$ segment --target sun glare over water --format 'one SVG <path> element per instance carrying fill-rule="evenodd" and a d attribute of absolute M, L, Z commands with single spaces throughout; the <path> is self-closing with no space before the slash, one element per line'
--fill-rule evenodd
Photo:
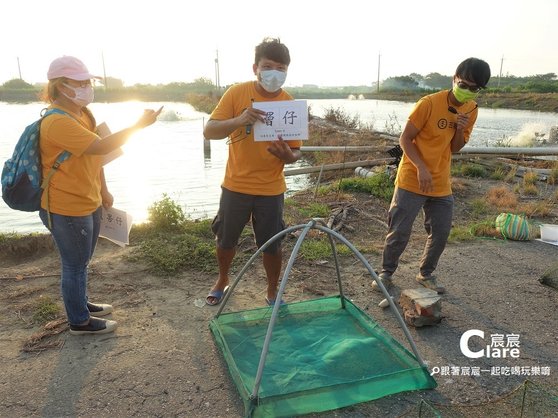
<path fill-rule="evenodd" d="M 158 122 L 133 135 L 123 148 L 124 154 L 104 167 L 109 190 L 114 196 L 114 207 L 130 213 L 135 224 L 147 219 L 148 207 L 166 194 L 180 205 L 191 219 L 214 217 L 218 207 L 221 183 L 224 175 L 229 146 L 222 140 L 210 141 L 209 151 L 204 147 L 203 126 L 209 115 L 196 111 L 187 103 L 160 103 L 122 102 L 118 103 L 94 103 L 90 106 L 99 124 L 103 122 L 114 132 L 132 125 L 147 108 L 157 109 L 165 105 Z M 550 126 L 558 126 L 558 115 L 555 113 L 479 108 L 479 117 L 470 142 L 471 146 L 491 146 L 503 136 L 525 136 L 529 126 L 536 126 L 537 131 L 548 134 Z M 386 123 L 395 120 L 403 126 L 413 104 L 399 102 L 372 100 L 308 100 L 313 115 L 322 116 L 327 108 L 340 108 L 352 115 L 359 115 L 362 121 L 379 131 L 385 131 Z M 0 103 L 0 112 L 3 116 L 3 122 L 0 126 L 0 163 L 11 156 L 15 143 L 25 127 L 39 116 L 44 103 L 16 104 Z M 36 213 L 26 213 L 10 209 L 0 200 L 0 232 L 46 232 Z M 308 187 L 308 175 L 287 176 L 288 193 Z M 351 155 L 352 160 L 359 158 Z"/>

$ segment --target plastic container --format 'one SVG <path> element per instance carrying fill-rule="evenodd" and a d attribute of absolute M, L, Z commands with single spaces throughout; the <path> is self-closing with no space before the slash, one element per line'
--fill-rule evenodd
<path fill-rule="evenodd" d="M 545 241 L 554 242 L 558 242 L 558 225 L 548 224 L 542 224 L 540 226 L 541 240 Z"/>

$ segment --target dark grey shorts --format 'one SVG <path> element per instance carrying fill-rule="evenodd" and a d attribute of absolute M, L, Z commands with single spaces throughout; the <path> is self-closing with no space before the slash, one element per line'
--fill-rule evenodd
<path fill-rule="evenodd" d="M 220 248 L 227 249 L 235 248 L 246 224 L 251 220 L 257 246 L 260 247 L 273 236 L 285 229 L 285 225 L 283 220 L 284 194 L 269 196 L 255 196 L 231 191 L 222 187 L 219 210 L 212 223 L 212 230 L 216 237 L 217 244 Z M 263 252 L 276 253 L 280 246 L 281 239 L 278 239 Z"/>

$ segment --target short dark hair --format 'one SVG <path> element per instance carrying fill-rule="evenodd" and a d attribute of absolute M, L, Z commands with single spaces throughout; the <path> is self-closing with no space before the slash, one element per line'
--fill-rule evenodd
<path fill-rule="evenodd" d="M 266 58 L 271 60 L 288 66 L 290 63 L 290 56 L 288 48 L 283 44 L 281 43 L 279 38 L 265 38 L 260 44 L 255 47 L 255 59 L 254 63 L 257 65 L 262 58 Z"/>
<path fill-rule="evenodd" d="M 474 82 L 479 87 L 485 88 L 490 78 L 491 74 L 490 68 L 488 64 L 484 61 L 480 59 L 471 57 L 465 60 L 459 64 L 456 70 L 455 75 L 468 81 Z"/>

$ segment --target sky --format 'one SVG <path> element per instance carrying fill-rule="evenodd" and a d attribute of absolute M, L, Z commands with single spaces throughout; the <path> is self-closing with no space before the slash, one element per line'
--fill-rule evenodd
<path fill-rule="evenodd" d="M 483 59 L 489 63 L 494 78 L 503 75 L 525 76 L 558 72 L 558 31 L 556 24 L 558 0 L 474 0 L 458 2 L 443 0 L 342 0 L 283 0 L 279 1 L 213 0 L 167 0 L 145 1 L 97 0 L 93 2 L 25 0 L 6 0 L 1 4 L 0 47 L 0 84 L 20 76 L 29 83 L 45 82 L 49 64 L 55 57 L 72 54 L 82 60 L 92 73 L 122 79 L 126 85 L 190 82 L 202 76 L 216 82 L 215 59 L 218 53 L 220 86 L 253 79 L 254 48 L 265 36 L 278 37 L 289 47 L 291 57 L 286 86 L 318 85 L 325 86 L 371 85 L 378 79 L 383 80 L 389 77 L 437 72 L 443 75 L 452 75 L 460 61 L 472 56 Z"/>

